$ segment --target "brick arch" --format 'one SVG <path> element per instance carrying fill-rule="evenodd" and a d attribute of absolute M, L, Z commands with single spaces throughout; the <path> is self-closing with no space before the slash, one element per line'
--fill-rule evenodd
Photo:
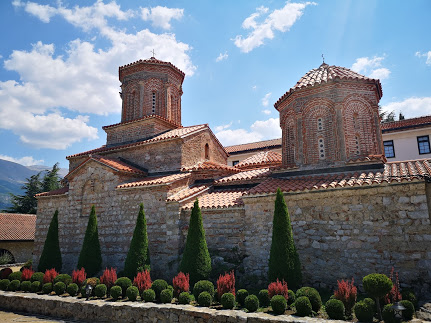
<path fill-rule="evenodd" d="M 140 90 L 138 82 L 133 82 L 125 87 L 122 94 L 123 98 L 123 115 L 124 121 L 129 121 L 140 118 Z"/>
<path fill-rule="evenodd" d="M 281 116 L 280 126 L 282 130 L 282 162 L 284 167 L 294 166 L 297 162 L 298 151 L 297 150 L 298 146 L 297 129 L 297 119 L 294 111 L 291 109 L 284 113 L 282 117 Z"/>
<path fill-rule="evenodd" d="M 181 101 L 180 99 L 181 95 L 180 92 L 177 87 L 173 84 L 172 83 L 169 87 L 168 93 L 167 104 L 167 118 L 176 124 L 181 125 L 181 104 L 180 106 Z"/>
<path fill-rule="evenodd" d="M 377 144 L 378 141 L 376 133 L 375 116 L 376 112 L 368 101 L 360 97 L 351 97 L 343 102 L 342 114 L 343 116 L 343 128 L 347 159 L 354 159 L 366 156 L 380 153 Z"/>
<path fill-rule="evenodd" d="M 315 164 L 324 161 L 335 161 L 340 159 L 338 145 L 338 133 L 336 125 L 336 113 L 333 101 L 326 99 L 320 98 L 318 99 L 310 100 L 304 108 L 302 113 L 303 117 L 302 133 L 304 161 L 305 164 Z M 323 137 L 324 141 L 324 158 L 320 158 L 318 139 Z M 323 129 L 319 130 L 318 125 L 318 119 L 322 118 Z"/>

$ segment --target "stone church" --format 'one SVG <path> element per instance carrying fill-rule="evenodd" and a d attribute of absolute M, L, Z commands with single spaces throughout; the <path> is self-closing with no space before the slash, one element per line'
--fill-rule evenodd
<path fill-rule="evenodd" d="M 195 198 L 199 199 L 210 254 L 235 264 L 240 280 L 262 284 L 266 282 L 276 188 L 282 188 L 291 215 L 294 238 L 300 256 L 305 283 L 332 287 L 338 279 L 354 277 L 359 283 L 364 275 L 374 272 L 389 273 L 392 266 L 400 273 L 400 283 L 409 285 L 419 281 L 431 283 L 431 160 L 415 160 L 387 163 L 383 153 L 378 105 L 383 93 L 379 80 L 371 79 L 345 68 L 323 64 L 307 73 L 275 103 L 282 131 L 282 153 L 262 151 L 233 166 L 227 166 L 228 153 L 207 125 L 181 126 L 181 95 L 185 74 L 172 64 L 153 58 L 119 67 L 122 103 L 121 122 L 103 127 L 107 135 L 106 145 L 92 150 L 69 156 L 69 172 L 64 180 L 64 188 L 39 194 L 34 256 L 36 266 L 42 250 L 49 224 L 55 210 L 59 209 L 59 233 L 64 271 L 72 271 L 76 266 L 91 207 L 95 204 L 104 267 L 109 266 L 122 270 L 134 229 L 140 203 L 143 202 L 147 219 L 153 277 L 171 279 L 177 272 L 187 233 L 191 207 Z"/>

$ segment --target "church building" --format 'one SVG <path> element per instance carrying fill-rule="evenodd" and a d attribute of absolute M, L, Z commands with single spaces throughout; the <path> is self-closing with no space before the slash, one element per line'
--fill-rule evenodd
<path fill-rule="evenodd" d="M 399 272 L 401 283 L 414 284 L 419 278 L 431 283 L 431 161 L 426 159 L 387 163 L 384 155 L 378 105 L 383 93 L 380 82 L 342 67 L 323 64 L 307 73 L 273 105 L 279 113 L 282 132 L 281 151 L 259 151 L 234 166 L 226 165 L 229 154 L 207 125 L 181 126 L 181 95 L 185 74 L 172 64 L 152 57 L 119 67 L 122 104 L 121 123 L 102 127 L 107 134 L 106 146 L 69 156 L 69 171 L 64 180 L 64 187 L 55 191 L 38 194 L 38 210 L 35 239 L 34 262 L 36 266 L 41 253 L 49 224 L 55 210 L 59 209 L 59 235 L 64 272 L 72 271 L 76 266 L 91 208 L 95 204 L 104 267 L 111 266 L 121 270 L 132 238 L 140 203 L 144 203 L 147 220 L 152 277 L 171 279 L 177 272 L 187 234 L 191 207 L 197 198 L 201 207 L 208 248 L 212 256 L 234 267 L 240 280 L 262 284 L 266 283 L 276 188 L 281 188 L 291 215 L 293 232 L 301 262 L 305 285 L 334 286 L 338 279 L 354 277 L 359 282 L 363 276 L 374 272 L 389 273 L 392 266 Z"/>

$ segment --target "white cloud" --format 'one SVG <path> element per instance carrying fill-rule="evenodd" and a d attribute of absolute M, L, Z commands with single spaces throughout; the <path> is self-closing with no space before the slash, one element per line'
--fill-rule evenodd
<path fill-rule="evenodd" d="M 262 114 L 263 113 L 267 115 L 271 114 L 271 110 L 265 109 L 266 110 L 262 110 Z"/>
<path fill-rule="evenodd" d="M 13 162 L 26 166 L 39 165 L 43 165 L 44 161 L 45 160 L 36 160 L 31 156 L 25 156 L 20 158 L 16 158 L 9 156 L 0 154 L 0 159 L 9 161 Z"/>
<path fill-rule="evenodd" d="M 313 2 L 297 3 L 286 2 L 285 6 L 283 8 L 274 10 L 268 14 L 269 10 L 268 8 L 262 6 L 256 9 L 256 12 L 252 14 L 243 21 L 242 26 L 243 29 L 250 29 L 252 30 L 244 39 L 242 35 L 237 35 L 234 40 L 235 45 L 243 52 L 247 53 L 263 44 L 265 39 L 274 39 L 274 31 L 287 32 L 302 15 L 305 8 L 309 5 L 317 5 Z M 258 22 L 257 19 L 262 17 L 268 15 L 263 22 Z"/>
<path fill-rule="evenodd" d="M 19 135 L 22 141 L 40 147 L 62 149 L 77 141 L 97 138 L 97 130 L 87 124 L 89 121 L 88 117 L 63 117 L 61 111 L 67 110 L 83 114 L 90 113 L 104 115 L 121 112 L 121 100 L 119 96 L 118 67 L 136 60 L 149 57 L 152 49 L 156 51 L 158 59 L 169 61 L 185 72 L 188 76 L 193 75 L 196 68 L 192 63 L 188 53 L 192 49 L 189 45 L 176 40 L 175 35 L 170 33 L 156 34 L 146 29 L 133 33 L 115 29 L 109 26 L 107 18 L 122 20 L 130 19 L 135 13 L 128 11 L 122 11 L 114 1 L 107 4 L 99 1 L 88 7 L 75 6 L 71 9 L 64 7 L 61 3 L 56 7 L 45 8 L 41 9 L 37 6 L 30 6 L 30 2 L 26 3 L 15 1 L 15 7 L 36 8 L 31 13 L 43 21 L 55 14 L 60 16 L 73 25 L 90 33 L 94 28 L 111 43 L 103 49 L 97 49 L 91 41 L 71 40 L 67 46 L 65 55 L 56 54 L 55 44 L 46 44 L 39 41 L 29 51 L 15 50 L 4 62 L 5 69 L 18 72 L 20 81 L 10 80 L 0 82 L 0 128 L 8 129 Z M 28 129 L 15 121 L 23 118 L 23 124 L 31 124 Z M 70 127 L 68 134 L 63 133 L 65 123 Z M 43 128 L 41 124 L 51 127 L 50 132 Z M 10 112 L 19 111 L 20 116 Z M 42 15 L 46 10 L 50 15 Z"/>
<path fill-rule="evenodd" d="M 415 56 L 420 57 L 426 57 L 427 59 L 426 58 L 426 63 L 427 65 L 431 65 L 431 51 L 426 52 L 428 53 L 423 53 L 423 54 L 419 52 L 417 52 L 416 51 Z"/>
<path fill-rule="evenodd" d="M 382 110 L 386 112 L 390 112 L 394 111 L 397 116 L 401 111 L 406 118 L 418 117 L 426 115 L 431 115 L 431 97 L 412 97 L 406 99 L 402 101 L 395 102 L 391 102 L 387 104 L 382 106 Z"/>
<path fill-rule="evenodd" d="M 171 26 L 170 22 L 172 19 L 179 20 L 183 17 L 184 9 L 174 8 L 170 8 L 159 6 L 152 8 L 141 8 L 141 18 L 145 21 L 151 20 L 153 27 L 159 27 L 166 30 L 170 30 Z"/>
<path fill-rule="evenodd" d="M 215 134 L 224 146 L 234 145 L 239 144 L 264 140 L 268 139 L 279 138 L 281 137 L 281 129 L 279 125 L 279 118 L 270 118 L 270 119 L 261 121 L 261 120 L 256 121 L 251 125 L 250 130 L 242 129 L 233 129 L 225 128 L 220 131 L 216 131 Z"/>
<path fill-rule="evenodd" d="M 228 55 L 226 51 L 223 55 L 223 53 L 220 53 L 218 57 L 216 58 L 216 62 L 219 62 L 228 58 Z"/>
<path fill-rule="evenodd" d="M 263 97 L 261 101 L 263 106 L 265 106 L 265 107 L 269 105 L 269 98 L 271 97 L 272 93 L 270 92 L 268 93 Z"/>
<path fill-rule="evenodd" d="M 358 58 L 351 68 L 355 72 L 363 74 L 371 78 L 383 80 L 388 78 L 391 73 L 389 69 L 382 67 L 382 62 L 386 56 L 374 56 L 373 58 L 365 57 Z"/>
<path fill-rule="evenodd" d="M 229 123 L 229 124 L 217 126 L 215 128 L 215 132 L 219 132 L 223 130 L 228 129 L 232 124 L 232 122 Z"/>

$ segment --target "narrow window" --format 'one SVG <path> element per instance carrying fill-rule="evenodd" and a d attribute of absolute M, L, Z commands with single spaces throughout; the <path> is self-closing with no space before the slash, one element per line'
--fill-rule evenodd
<path fill-rule="evenodd" d="M 318 131 L 322 131 L 323 129 L 323 120 L 322 118 L 318 118 L 317 121 Z"/>
<path fill-rule="evenodd" d="M 156 108 L 156 94 L 154 91 L 152 94 L 152 114 L 155 114 Z"/>
<path fill-rule="evenodd" d="M 209 160 L 209 145 L 207 144 L 205 144 L 205 159 L 208 160 Z"/>
<path fill-rule="evenodd" d="M 393 158 L 395 157 L 394 146 L 393 140 L 383 141 L 384 147 L 385 156 L 388 158 Z"/>
<path fill-rule="evenodd" d="M 419 154 L 427 154 L 431 152 L 430 148 L 430 144 L 429 137 L 428 135 L 424 136 L 421 136 L 417 137 L 418 146 L 419 152 Z"/>
<path fill-rule="evenodd" d="M 360 155 L 360 138 L 358 134 L 356 135 L 355 136 L 355 153 L 356 155 Z"/>
<path fill-rule="evenodd" d="M 323 138 L 319 138 L 318 141 L 318 145 L 319 159 L 321 159 L 321 160 L 325 159 L 325 147 L 324 140 Z"/>

